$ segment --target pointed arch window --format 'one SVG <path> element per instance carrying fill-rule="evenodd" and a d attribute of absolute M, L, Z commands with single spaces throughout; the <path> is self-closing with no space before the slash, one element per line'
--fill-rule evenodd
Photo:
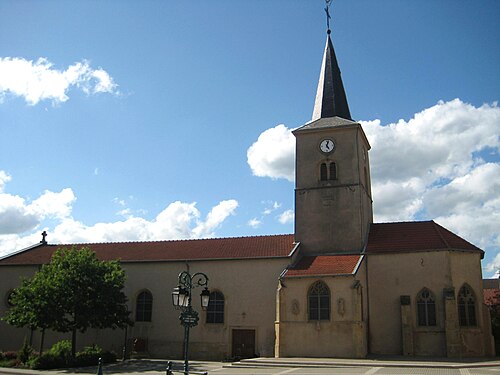
<path fill-rule="evenodd" d="M 151 292 L 145 290 L 140 293 L 137 297 L 136 302 L 136 322 L 151 322 L 152 318 L 152 310 L 153 298 Z"/>
<path fill-rule="evenodd" d="M 417 317 L 419 326 L 436 326 L 436 305 L 435 298 L 432 292 L 426 288 L 423 288 L 417 296 Z"/>
<path fill-rule="evenodd" d="M 225 300 L 224 295 L 218 291 L 214 291 L 210 293 L 209 305 L 208 305 L 206 315 L 206 323 L 224 323 L 224 310 Z"/>
<path fill-rule="evenodd" d="M 325 283 L 321 281 L 317 281 L 309 288 L 308 295 L 308 310 L 309 320 L 330 320 L 330 291 L 328 287 Z"/>
<path fill-rule="evenodd" d="M 476 315 L 476 299 L 472 290 L 469 285 L 464 285 L 460 290 L 458 296 L 458 304 L 459 322 L 460 326 L 477 326 Z"/>
<path fill-rule="evenodd" d="M 325 181 L 336 180 L 337 178 L 337 166 L 335 162 L 324 162 L 320 164 L 320 181 Z"/>

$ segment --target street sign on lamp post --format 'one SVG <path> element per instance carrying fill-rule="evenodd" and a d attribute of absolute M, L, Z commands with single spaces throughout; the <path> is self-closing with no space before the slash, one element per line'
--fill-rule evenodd
<path fill-rule="evenodd" d="M 178 286 L 172 290 L 172 303 L 175 308 L 182 310 L 179 319 L 184 327 L 184 374 L 189 375 L 189 365 L 188 361 L 189 355 L 189 332 L 190 328 L 194 327 L 198 324 L 199 318 L 198 312 L 192 308 L 192 289 L 203 286 L 206 288 L 200 293 L 201 301 L 201 306 L 204 311 L 208 306 L 210 293 L 208 289 L 208 277 L 203 273 L 199 272 L 192 275 L 185 271 L 184 271 L 179 274 L 178 281 Z"/>

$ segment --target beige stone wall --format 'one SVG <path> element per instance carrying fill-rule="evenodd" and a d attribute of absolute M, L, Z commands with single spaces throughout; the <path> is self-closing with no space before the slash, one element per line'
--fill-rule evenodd
<path fill-rule="evenodd" d="M 194 291 L 193 306 L 200 314 L 200 321 L 198 326 L 191 329 L 190 341 L 192 358 L 222 359 L 231 356 L 232 329 L 254 329 L 256 333 L 256 353 L 265 356 L 274 356 L 274 331 L 276 284 L 279 275 L 289 262 L 288 258 L 275 259 L 183 262 L 123 263 L 127 276 L 125 292 L 128 297 L 133 319 L 135 319 L 135 298 L 141 290 L 147 289 L 153 294 L 153 309 L 152 322 L 139 322 L 127 331 L 128 345 L 130 349 L 133 338 L 146 338 L 148 343 L 149 353 L 152 357 L 177 358 L 182 357 L 182 346 L 184 331 L 179 321 L 179 312 L 173 308 L 171 301 L 171 291 L 177 284 L 178 273 L 187 270 L 192 273 L 205 272 L 209 278 L 209 289 L 221 291 L 225 297 L 225 317 L 224 324 L 205 324 L 206 313 L 201 311 L 199 299 L 200 287 Z M 77 339 L 78 347 L 95 343 L 121 354 L 125 339 L 125 330 L 89 330 L 85 335 L 79 334 Z M 17 350 L 21 345 L 24 337 L 29 331 L 25 329 L 14 329 L 0 321 L 0 350 Z M 17 286 L 18 274 L 32 275 L 36 268 L 31 267 L 11 267 L 0 267 L 0 296 L 4 297 L 8 289 Z M 70 339 L 70 334 L 59 334 L 47 333 L 46 338 L 46 348 L 59 339 Z M 35 333 L 34 344 L 38 345 L 39 335 Z M 3 302 L 0 312 L 4 313 L 7 307 Z"/>
<path fill-rule="evenodd" d="M 281 357 L 293 357 L 297 356 L 314 357 L 342 357 L 361 358 L 367 355 L 366 336 L 366 287 L 363 263 L 355 276 L 344 276 L 313 278 L 285 278 L 278 290 L 278 300 L 279 310 L 277 315 L 276 330 L 277 337 L 275 355 Z M 327 284 L 330 290 L 331 315 L 329 321 L 308 321 L 307 295 L 309 288 L 316 280 L 321 280 Z M 356 288 L 355 284 L 360 284 Z"/>
<path fill-rule="evenodd" d="M 369 308 L 370 352 L 376 354 L 403 354 L 403 347 L 411 347 L 414 352 L 409 355 L 436 356 L 480 356 L 485 355 L 485 339 L 482 300 L 480 253 L 436 251 L 398 254 L 369 255 L 367 260 L 369 292 Z M 470 285 L 476 294 L 478 327 L 459 329 L 456 310 L 456 294 L 464 283 Z M 416 297 L 424 286 L 433 292 L 436 300 L 437 323 L 435 327 L 421 327 L 417 326 Z M 454 288 L 455 300 L 447 300 L 446 307 L 442 292 L 446 288 Z M 400 296 L 410 296 L 410 307 L 406 310 L 401 307 Z M 402 330 L 405 323 L 409 324 L 410 334 Z M 403 337 L 413 342 L 403 343 Z"/>
<path fill-rule="evenodd" d="M 362 129 L 359 124 L 344 126 L 320 128 L 316 130 L 309 130 L 296 133 L 297 140 L 296 161 L 295 226 L 296 240 L 301 242 L 303 254 L 317 254 L 321 253 L 362 251 L 366 238 L 369 224 L 372 220 L 372 213 L 368 153 L 369 145 Z M 320 165 L 324 162 L 335 162 L 337 166 L 337 179 L 330 181 L 320 181 Z M 335 151 L 328 155 L 321 153 L 319 149 L 320 141 L 326 138 L 331 138 L 336 144 Z M 327 123 L 331 119 L 322 119 L 318 121 Z"/>
<path fill-rule="evenodd" d="M 22 266 L 17 266 L 13 267 L 0 267 L 0 317 L 3 317 L 6 313 L 9 307 L 7 300 L 9 292 L 21 284 L 21 276 L 24 275 L 28 277 L 32 275 L 37 271 L 38 267 Z M 30 333 L 30 329 L 20 329 L 14 328 L 0 320 L 0 351 L 7 350 L 19 349 L 22 345 L 25 336 L 29 337 Z"/>
<path fill-rule="evenodd" d="M 470 357 L 483 356 L 490 351 L 488 345 L 485 345 L 485 335 L 490 336 L 490 330 L 484 329 L 490 326 L 484 318 L 483 310 L 484 308 L 483 303 L 484 299 L 483 294 L 481 261 L 479 255 L 476 255 L 458 252 L 450 253 L 450 261 L 453 272 L 452 276 L 455 287 L 455 292 L 458 296 L 459 290 L 464 284 L 468 284 L 475 294 L 476 300 L 476 318 L 478 323 L 476 327 L 460 327 L 461 355 L 465 357 Z"/>

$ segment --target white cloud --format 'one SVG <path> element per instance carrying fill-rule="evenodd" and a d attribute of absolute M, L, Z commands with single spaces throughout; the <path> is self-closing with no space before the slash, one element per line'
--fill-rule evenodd
<path fill-rule="evenodd" d="M 4 171 L 0 170 L 0 193 L 2 193 L 4 189 L 5 184 L 11 180 L 11 176 L 9 175 Z"/>
<path fill-rule="evenodd" d="M 500 253 L 498 253 L 492 261 L 488 264 L 486 269 L 487 271 L 495 274 L 495 277 L 500 277 Z"/>
<path fill-rule="evenodd" d="M 500 234 L 498 230 L 500 206 L 500 110 L 496 103 L 476 107 L 456 99 L 446 102 L 441 102 L 414 115 L 412 119 L 382 126 L 381 120 L 361 121 L 372 147 L 370 158 L 375 222 L 433 219 L 487 251 L 492 259 L 500 250 Z M 295 144 L 291 139 L 291 131 L 282 124 L 263 132 L 248 151 L 248 162 L 255 175 L 292 180 L 294 174 L 293 155 Z M 278 155 L 286 155 L 290 159 L 276 161 Z M 499 256 L 488 266 L 490 270 L 493 263 L 498 265 Z"/>
<path fill-rule="evenodd" d="M 292 223 L 294 220 L 294 211 L 290 209 L 283 212 L 283 213 L 279 215 L 278 220 L 281 224 L 285 224 Z"/>
<path fill-rule="evenodd" d="M 264 215 L 269 215 L 281 207 L 281 203 L 274 201 L 264 201 L 266 202 L 262 202 L 267 206 L 262 213 Z"/>
<path fill-rule="evenodd" d="M 0 103 L 8 94 L 23 97 L 28 104 L 34 105 L 43 100 L 50 100 L 55 104 L 64 102 L 69 99 L 68 92 L 71 87 L 77 87 L 87 94 L 106 93 L 116 93 L 117 87 L 110 75 L 101 68 L 92 69 L 89 62 L 85 60 L 71 65 L 64 71 L 55 69 L 52 63 L 47 58 L 39 58 L 36 62 L 17 57 L 0 58 Z"/>
<path fill-rule="evenodd" d="M 283 178 L 293 182 L 294 176 L 295 139 L 288 128 L 281 124 L 265 131 L 259 136 L 257 141 L 247 150 L 247 161 L 254 175 L 261 177 L 270 177 L 274 179 Z"/>
<path fill-rule="evenodd" d="M 235 200 L 224 200 L 213 207 L 204 219 L 194 203 L 185 203 L 177 201 L 170 204 L 153 219 L 149 220 L 133 215 L 131 209 L 125 208 L 119 212 L 125 217 L 122 221 L 106 223 L 98 223 L 89 226 L 71 217 L 72 205 L 76 199 L 71 189 L 67 188 L 58 193 L 46 191 L 38 198 L 29 203 L 21 197 L 2 193 L 0 199 L 0 255 L 10 253 L 39 242 L 41 238 L 39 232 L 46 229 L 49 233 L 48 241 L 52 243 L 76 243 L 130 241 L 140 241 L 170 239 L 181 239 L 213 237 L 216 229 L 225 221 L 228 216 L 234 215 L 239 203 Z M 117 198 L 112 200 L 121 207 L 125 206 L 125 201 Z M 44 226 L 44 219 L 50 219 L 54 224 L 49 228 Z M 0 178 L 6 174 L 0 173 Z"/>
<path fill-rule="evenodd" d="M 254 219 L 250 219 L 247 224 L 254 229 L 259 227 L 262 223 L 262 221 L 256 218 L 252 218 Z"/>
<path fill-rule="evenodd" d="M 22 197 L 4 193 L 0 193 L 0 235 L 18 235 L 36 228 L 45 218 L 56 219 L 62 219 L 68 217 L 71 213 L 71 206 L 75 199 L 74 195 L 71 189 L 64 189 L 60 192 L 45 191 L 41 196 L 30 203 L 26 203 Z"/>
<path fill-rule="evenodd" d="M 193 235 L 195 238 L 208 237 L 212 237 L 214 234 L 214 230 L 218 228 L 223 221 L 229 216 L 234 214 L 236 209 L 238 206 L 238 202 L 235 200 L 225 200 L 220 202 L 217 206 L 213 207 L 207 216 L 205 221 L 197 221 L 197 225 L 193 230 Z"/>

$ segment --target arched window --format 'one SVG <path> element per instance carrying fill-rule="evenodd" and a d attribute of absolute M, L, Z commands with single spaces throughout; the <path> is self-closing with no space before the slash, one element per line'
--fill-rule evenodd
<path fill-rule="evenodd" d="M 321 163 L 320 168 L 320 180 L 322 181 L 326 181 L 328 178 L 328 173 L 327 164 L 325 163 Z"/>
<path fill-rule="evenodd" d="M 337 172 L 336 163 L 333 162 L 329 164 L 329 180 L 336 180 L 337 178 Z"/>
<path fill-rule="evenodd" d="M 418 293 L 416 302 L 417 306 L 417 317 L 419 326 L 436 326 L 436 308 L 435 297 L 426 287 Z"/>
<path fill-rule="evenodd" d="M 221 292 L 217 291 L 210 292 L 210 298 L 206 314 L 206 323 L 224 323 L 224 296 Z"/>
<path fill-rule="evenodd" d="M 459 322 L 460 326 L 477 326 L 476 317 L 476 306 L 475 297 L 472 290 L 468 285 L 464 285 L 460 290 L 458 296 L 458 306 Z"/>
<path fill-rule="evenodd" d="M 140 293 L 137 297 L 136 304 L 136 322 L 150 322 L 152 319 L 152 310 L 153 298 L 151 292 L 145 290 Z"/>
<path fill-rule="evenodd" d="M 308 295 L 308 306 L 309 320 L 330 320 L 330 292 L 328 287 L 325 283 L 321 281 L 317 281 L 309 288 Z"/>
<path fill-rule="evenodd" d="M 324 162 L 320 164 L 320 181 L 324 181 L 335 180 L 337 179 L 337 168 L 336 163 L 332 162 Z"/>

